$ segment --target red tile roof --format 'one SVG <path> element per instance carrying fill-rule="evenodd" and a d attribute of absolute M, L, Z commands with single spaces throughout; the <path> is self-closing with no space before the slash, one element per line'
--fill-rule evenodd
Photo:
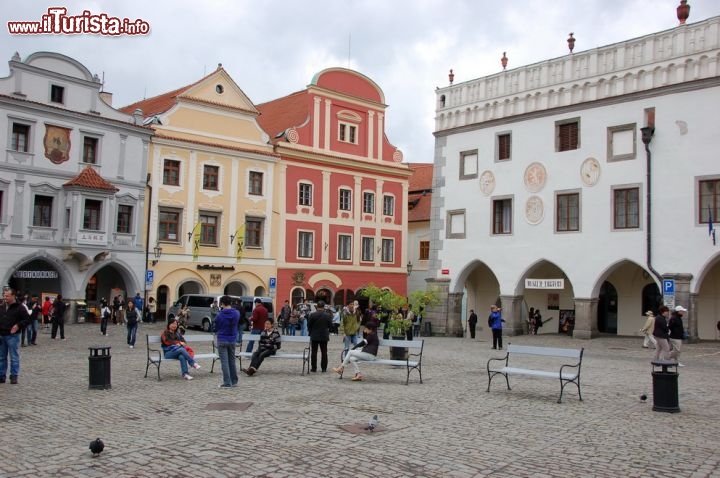
<path fill-rule="evenodd" d="M 430 221 L 430 211 L 432 192 L 433 164 L 429 163 L 408 163 L 408 168 L 414 172 L 409 179 L 408 210 L 408 222 L 415 222 Z"/>
<path fill-rule="evenodd" d="M 74 178 L 63 185 L 65 187 L 70 187 L 74 186 L 88 189 L 108 191 L 113 193 L 120 190 L 114 186 L 99 175 L 93 167 L 87 166 Z"/>
<path fill-rule="evenodd" d="M 269 134 L 272 142 L 277 142 L 276 136 L 280 133 L 284 132 L 287 128 L 301 126 L 307 121 L 309 116 L 308 105 L 307 90 L 302 90 L 283 97 L 266 103 L 255 105 L 260 112 L 258 120 L 263 130 Z"/>

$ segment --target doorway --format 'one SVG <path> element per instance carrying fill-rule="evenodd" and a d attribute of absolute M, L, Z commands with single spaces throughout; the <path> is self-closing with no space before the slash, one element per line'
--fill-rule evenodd
<path fill-rule="evenodd" d="M 609 282 L 605 281 L 602 285 L 600 290 L 597 313 L 598 314 L 597 321 L 599 332 L 604 333 L 617 334 L 618 300 L 618 296 L 616 288 Z"/>

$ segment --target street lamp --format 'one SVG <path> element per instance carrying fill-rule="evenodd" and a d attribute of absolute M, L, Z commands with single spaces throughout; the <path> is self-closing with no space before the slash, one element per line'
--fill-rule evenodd
<path fill-rule="evenodd" d="M 410 276 L 412 272 L 413 268 L 413 266 L 412 262 L 408 261 L 407 266 L 406 264 L 407 271 L 407 275 Z"/>
<path fill-rule="evenodd" d="M 154 254 L 155 258 L 152 262 L 153 267 L 154 266 L 158 263 L 158 259 L 161 257 L 162 253 L 162 247 L 158 244 L 160 243 L 156 243 L 156 245 L 153 249 Z"/>

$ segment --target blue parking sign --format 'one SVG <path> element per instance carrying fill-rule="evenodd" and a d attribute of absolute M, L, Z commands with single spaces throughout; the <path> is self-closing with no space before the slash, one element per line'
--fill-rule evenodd
<path fill-rule="evenodd" d="M 675 293 L 675 283 L 673 279 L 663 279 L 663 295 L 674 295 Z"/>
<path fill-rule="evenodd" d="M 269 280 L 269 288 L 272 289 L 276 289 L 276 277 L 270 277 Z"/>
<path fill-rule="evenodd" d="M 146 273 L 146 283 L 151 284 L 154 282 L 154 271 L 152 270 L 147 270 Z"/>

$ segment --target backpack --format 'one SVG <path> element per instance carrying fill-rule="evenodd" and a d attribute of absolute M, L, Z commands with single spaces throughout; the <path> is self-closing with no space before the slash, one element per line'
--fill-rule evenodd
<path fill-rule="evenodd" d="M 111 315 L 108 307 L 105 307 L 104 310 L 103 314 L 103 318 L 108 319 L 109 319 Z"/>

